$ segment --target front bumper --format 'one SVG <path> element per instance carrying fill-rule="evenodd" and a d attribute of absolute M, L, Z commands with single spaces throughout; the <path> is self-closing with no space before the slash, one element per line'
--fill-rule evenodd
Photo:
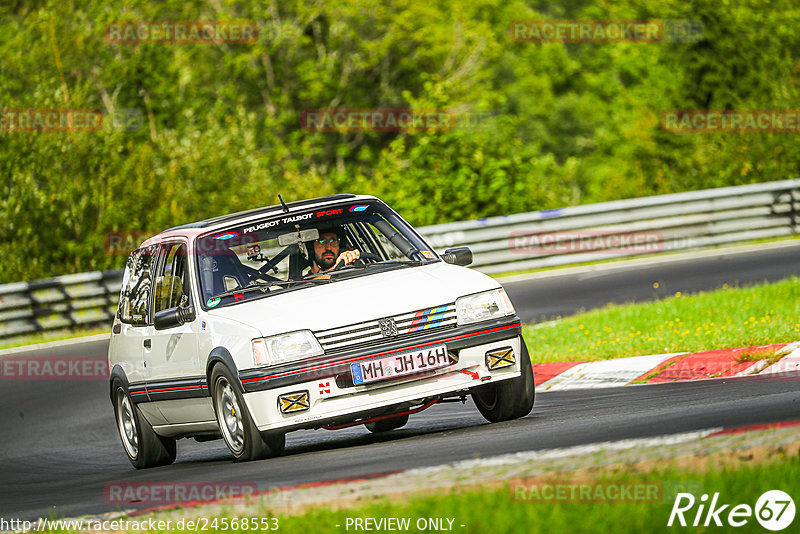
<path fill-rule="evenodd" d="M 412 341 L 388 344 L 368 350 L 331 357 L 291 368 L 266 371 L 246 371 L 239 374 L 245 391 L 244 399 L 255 424 L 260 431 L 314 428 L 377 414 L 396 407 L 407 407 L 428 398 L 463 395 L 470 388 L 481 384 L 514 378 L 520 375 L 519 358 L 521 347 L 521 331 L 519 318 L 509 317 L 502 320 L 453 329 L 444 333 L 416 338 Z M 447 367 L 419 375 L 360 385 L 353 385 L 350 373 L 350 363 L 367 361 L 396 353 L 402 353 L 444 343 L 450 355 L 458 361 Z M 514 364 L 491 372 L 486 365 L 486 353 L 509 346 L 517 357 Z M 294 413 L 284 414 L 279 409 L 279 396 L 306 391 L 309 409 Z"/>

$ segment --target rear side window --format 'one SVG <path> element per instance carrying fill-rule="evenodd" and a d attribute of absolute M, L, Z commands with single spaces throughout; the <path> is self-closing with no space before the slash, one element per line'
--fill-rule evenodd
<path fill-rule="evenodd" d="M 136 326 L 142 326 L 150 323 L 150 304 L 152 288 L 152 276 L 151 269 L 158 250 L 157 245 L 136 250 L 129 257 L 123 278 L 118 311 L 118 315 L 121 321 Z"/>

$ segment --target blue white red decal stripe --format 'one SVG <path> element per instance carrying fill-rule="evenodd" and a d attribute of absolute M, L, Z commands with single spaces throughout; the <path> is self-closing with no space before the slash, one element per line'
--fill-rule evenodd
<path fill-rule="evenodd" d="M 240 236 L 237 232 L 230 231 L 232 232 L 226 232 L 213 237 L 213 239 L 225 240 Z"/>

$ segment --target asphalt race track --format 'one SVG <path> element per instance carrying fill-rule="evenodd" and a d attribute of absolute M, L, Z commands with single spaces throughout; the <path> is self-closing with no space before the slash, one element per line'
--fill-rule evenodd
<path fill-rule="evenodd" d="M 284 457 L 236 465 L 221 440 L 202 444 L 189 440 L 179 440 L 176 465 L 136 472 L 126 459 L 117 435 L 106 381 L 0 381 L 0 517 L 20 519 L 108 512 L 115 508 L 104 501 L 104 486 L 111 482 L 255 482 L 262 489 L 432 465 L 463 459 L 705 429 L 800 419 L 800 377 L 752 377 L 736 379 L 677 383 L 596 390 L 538 393 L 534 413 L 521 420 L 491 425 L 482 418 L 469 399 L 466 405 L 444 403 L 412 417 L 407 426 L 383 436 L 372 435 L 361 426 L 339 431 L 306 431 L 289 434 Z M 505 285 L 524 320 L 570 314 L 577 310 L 628 300 L 649 300 L 677 291 L 688 292 L 717 287 L 724 283 L 742 285 L 800 274 L 800 245 L 762 251 L 654 265 L 515 282 Z M 97 356 L 106 354 L 107 341 L 95 341 L 28 353 L 43 356 Z"/>

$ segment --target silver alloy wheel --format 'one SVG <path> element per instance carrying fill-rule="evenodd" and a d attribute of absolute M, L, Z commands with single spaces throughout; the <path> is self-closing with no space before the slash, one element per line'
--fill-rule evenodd
<path fill-rule="evenodd" d="M 122 389 L 119 389 L 117 395 L 117 417 L 118 427 L 122 441 L 128 455 L 133 459 L 137 458 L 139 450 L 138 443 L 138 435 L 133 410 L 128 397 Z"/>
<path fill-rule="evenodd" d="M 236 454 L 242 452 L 244 448 L 244 431 L 240 408 L 235 393 L 227 380 L 223 377 L 218 377 L 215 393 L 218 422 L 226 442 L 231 450 Z"/>

